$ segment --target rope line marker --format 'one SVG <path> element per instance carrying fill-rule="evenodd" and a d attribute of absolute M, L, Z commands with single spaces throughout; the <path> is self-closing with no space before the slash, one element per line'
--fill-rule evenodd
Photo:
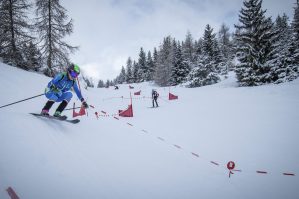
<path fill-rule="evenodd" d="M 195 153 L 191 152 L 192 155 L 198 157 L 199 157 L 199 155 Z"/>
<path fill-rule="evenodd" d="M 295 176 L 295 174 L 293 173 L 283 173 L 283 175 L 290 176 Z"/>
<path fill-rule="evenodd" d="M 219 164 L 213 161 L 211 161 L 209 162 L 215 165 L 219 166 Z"/>
<path fill-rule="evenodd" d="M 241 172 L 242 170 L 233 169 L 235 168 L 235 163 L 233 161 L 229 161 L 226 166 L 229 171 L 229 179 L 231 175 L 235 173 L 232 172 L 235 171 Z M 110 117 L 111 116 L 118 120 L 120 120 L 117 116 L 120 114 L 108 114 L 104 111 L 100 111 L 103 113 L 105 113 L 105 115 L 102 115 L 98 114 L 98 116 L 106 117 Z M 287 176 L 296 176 L 296 174 L 295 173 L 285 172 L 281 174 Z M 256 173 L 261 174 L 268 174 L 268 172 L 267 171 L 257 170 L 256 169 Z M 196 153 L 192 152 L 191 151 L 191 155 L 198 158 L 200 157 L 200 155 Z M 220 164 L 214 161 L 208 161 L 212 164 L 217 165 L 215 166 L 220 166 Z M 173 144 L 173 146 L 179 149 L 182 149 L 182 147 L 176 144 Z M 161 137 L 158 137 L 156 138 L 162 141 L 165 141 L 165 139 Z M 141 131 L 145 133 L 151 133 L 143 129 Z M 131 126 L 133 127 L 134 125 L 130 123 L 127 122 L 126 124 Z M 144 95 L 143 98 L 145 98 Z M 97 112 L 96 113 L 97 115 Z"/>
<path fill-rule="evenodd" d="M 11 198 L 12 199 L 19 199 L 19 198 L 15 191 L 10 187 L 9 186 L 6 190 L 8 194 Z"/>
<path fill-rule="evenodd" d="M 259 174 L 268 174 L 268 172 L 266 171 L 261 171 L 257 170 L 256 172 Z"/>

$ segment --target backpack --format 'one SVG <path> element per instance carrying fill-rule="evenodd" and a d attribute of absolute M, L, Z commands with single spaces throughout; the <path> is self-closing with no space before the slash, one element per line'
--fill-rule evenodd
<path fill-rule="evenodd" d="M 158 95 L 157 91 L 154 91 L 153 93 L 153 97 L 156 98 L 158 98 L 159 94 Z"/>
<path fill-rule="evenodd" d="M 63 72 L 62 75 L 62 77 L 57 81 L 59 82 L 63 80 L 67 74 L 67 72 Z M 76 80 L 72 80 L 72 87 L 74 85 L 75 81 Z"/>

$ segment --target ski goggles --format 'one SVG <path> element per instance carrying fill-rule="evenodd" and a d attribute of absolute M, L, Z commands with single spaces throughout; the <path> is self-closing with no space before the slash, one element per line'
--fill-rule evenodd
<path fill-rule="evenodd" d="M 71 69 L 70 74 L 72 78 L 77 78 L 79 74 L 80 73 L 75 72 L 77 71 L 72 70 Z"/>

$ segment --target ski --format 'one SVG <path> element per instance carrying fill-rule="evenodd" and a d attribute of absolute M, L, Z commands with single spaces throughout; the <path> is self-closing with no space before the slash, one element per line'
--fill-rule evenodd
<path fill-rule="evenodd" d="M 60 117 L 56 117 L 49 115 L 50 116 L 40 114 L 38 113 L 29 113 L 37 117 L 41 117 L 50 119 L 54 119 L 55 120 L 68 122 L 74 124 L 76 124 L 80 122 L 80 120 L 78 119 L 74 119 L 70 120 L 66 118 L 68 117 L 64 116 Z"/>

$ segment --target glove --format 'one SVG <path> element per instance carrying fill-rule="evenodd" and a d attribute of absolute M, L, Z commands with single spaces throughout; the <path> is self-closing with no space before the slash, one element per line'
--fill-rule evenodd
<path fill-rule="evenodd" d="M 87 101 L 82 101 L 82 104 L 85 109 L 89 108 L 89 105 L 85 102 Z"/>

